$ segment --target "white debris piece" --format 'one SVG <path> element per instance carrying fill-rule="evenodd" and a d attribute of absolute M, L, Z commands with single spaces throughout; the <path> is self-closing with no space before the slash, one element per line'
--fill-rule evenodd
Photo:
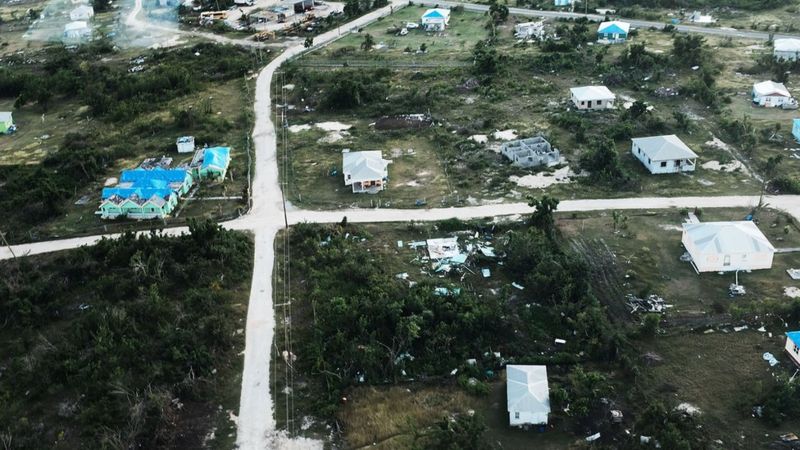
<path fill-rule="evenodd" d="M 773 367 L 779 364 L 779 362 L 772 353 L 768 352 L 764 352 L 762 356 L 764 360 L 768 362 L 771 367 Z"/>
<path fill-rule="evenodd" d="M 511 285 L 515 288 L 520 290 L 524 290 L 524 287 L 522 285 L 515 283 L 517 282 L 512 282 Z"/>
<path fill-rule="evenodd" d="M 592 442 L 600 438 L 601 434 L 602 433 L 598 432 L 590 436 L 585 439 L 588 442 Z"/>

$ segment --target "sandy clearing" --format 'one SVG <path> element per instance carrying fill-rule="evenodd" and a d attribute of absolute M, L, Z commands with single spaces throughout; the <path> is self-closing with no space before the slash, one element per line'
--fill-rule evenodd
<path fill-rule="evenodd" d="M 322 122 L 315 124 L 316 127 L 321 129 L 325 131 L 342 131 L 352 129 L 352 125 L 334 121 L 330 121 L 328 122 Z"/>
<path fill-rule="evenodd" d="M 498 130 L 493 133 L 494 139 L 507 141 L 512 140 L 517 138 L 516 130 L 512 129 L 503 130 L 502 131 Z"/>
<path fill-rule="evenodd" d="M 557 184 L 564 184 L 571 183 L 573 178 L 579 175 L 570 170 L 569 165 L 551 172 L 543 172 L 521 176 L 522 177 L 510 175 L 509 180 L 515 183 L 519 186 L 529 188 L 535 188 L 542 189 Z"/>
<path fill-rule="evenodd" d="M 793 286 L 787 286 L 789 287 L 784 287 L 784 296 L 786 296 L 792 298 L 796 298 L 800 297 L 800 288 Z"/>
<path fill-rule="evenodd" d="M 734 170 L 740 169 L 744 172 L 748 172 L 747 171 L 743 164 L 739 160 L 734 160 L 725 164 L 721 164 L 719 161 L 714 160 L 708 161 L 702 164 L 701 167 L 708 170 L 721 171 L 729 172 Z"/>
<path fill-rule="evenodd" d="M 291 133 L 296 133 L 309 130 L 312 128 L 310 124 L 300 124 L 296 125 L 293 125 L 288 127 L 288 131 L 293 132 Z"/>
<path fill-rule="evenodd" d="M 480 144 L 484 144 L 488 142 L 488 136 L 486 135 L 481 134 L 477 134 L 475 135 L 471 135 L 469 139 L 475 142 Z"/>

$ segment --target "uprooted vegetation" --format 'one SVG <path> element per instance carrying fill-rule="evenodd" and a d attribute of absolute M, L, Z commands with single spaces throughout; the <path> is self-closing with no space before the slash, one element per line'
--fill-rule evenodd
<path fill-rule="evenodd" d="M 215 448 L 231 448 L 235 424 L 228 419 L 238 408 L 241 362 L 237 349 L 243 349 L 243 326 L 252 260 L 252 242 L 240 233 L 223 230 L 214 223 L 192 223 L 189 234 L 174 238 L 125 235 L 117 240 L 102 240 L 96 245 L 53 255 L 21 258 L 0 262 L 0 337 L 0 397 L 4 406 L 0 414 L 0 437 L 14 449 L 71 448 L 197 448 L 205 444 Z"/>
<path fill-rule="evenodd" d="M 798 255 L 777 256 L 774 269 L 738 275 L 750 294 L 731 301 L 727 289 L 734 275 L 697 274 L 681 257 L 679 226 L 687 211 L 588 213 L 550 215 L 558 203 L 545 197 L 535 201 L 543 212 L 521 222 L 446 221 L 433 224 L 350 225 L 301 225 L 290 230 L 294 383 L 291 390 L 297 411 L 290 416 L 277 406 L 278 425 L 297 430 L 301 419 L 312 426 L 302 432 L 325 436 L 333 429 L 346 447 L 377 444 L 386 448 L 423 446 L 442 433 L 441 418 L 479 443 L 501 443 L 504 448 L 561 448 L 579 443 L 587 436 L 601 431 L 598 448 L 638 448 L 640 435 L 653 439 L 664 448 L 713 448 L 718 438 L 733 448 L 765 448 L 793 425 L 791 399 L 797 395 L 779 377 L 791 375 L 787 357 L 772 370 L 778 381 L 765 372 L 764 352 L 778 353 L 783 346 L 783 321 L 798 324 L 798 300 L 787 300 L 782 289 L 788 282 L 783 268 L 799 264 Z M 545 364 L 548 368 L 551 407 L 550 424 L 545 434 L 508 429 L 503 372 L 504 364 Z M 798 238 L 791 218 L 776 211 L 762 210 L 755 213 L 765 234 L 778 246 L 794 246 Z M 426 239 L 457 236 L 461 253 L 468 255 L 464 266 L 434 262 L 423 244 Z M 644 298 L 652 294 L 663 296 L 672 307 L 661 314 L 631 313 L 625 302 L 628 295 Z M 696 210 L 706 221 L 741 219 L 742 210 Z M 277 333 L 275 359 L 278 368 L 285 364 L 283 333 Z M 731 338 L 736 341 L 737 367 L 732 371 L 725 367 Z M 736 387 L 740 400 L 719 401 L 730 394 L 736 376 L 749 381 L 746 387 Z M 279 369 L 274 390 L 279 406 L 287 390 Z M 610 420 L 610 409 L 624 412 L 622 424 Z M 739 428 L 746 437 L 729 443 L 728 435 Z M 755 405 L 764 417 L 750 417 Z"/>
<path fill-rule="evenodd" d="M 478 424 L 463 423 L 466 432 L 483 442 L 484 432 L 496 437 L 497 428 L 485 429 L 481 415 L 499 413 L 482 406 L 487 395 L 494 396 L 502 379 L 496 377 L 506 363 L 547 365 L 551 380 L 551 400 L 559 437 L 579 436 L 602 423 L 612 404 L 642 412 L 631 405 L 640 394 L 620 388 L 636 379 L 640 370 L 632 339 L 651 339 L 658 328 L 658 321 L 640 326 L 626 318 L 612 324 L 602 303 L 595 295 L 594 278 L 580 253 L 572 251 L 547 214 L 531 218 L 531 225 L 466 223 L 454 220 L 432 225 L 411 224 L 385 235 L 375 228 L 349 224 L 323 225 L 301 224 L 290 229 L 292 296 L 292 318 L 294 386 L 291 390 L 298 411 L 287 417 L 281 407 L 275 408 L 281 425 L 296 428 L 298 417 L 312 417 L 324 424 L 339 423 L 347 446 L 388 439 L 396 445 L 426 442 L 423 437 L 437 434 L 436 413 L 423 408 L 409 415 L 422 422 L 409 429 L 382 406 L 362 413 L 378 415 L 359 419 L 362 400 L 351 407 L 342 399 L 362 397 L 368 388 L 372 398 L 403 398 L 418 391 L 431 400 L 454 390 L 464 390 L 470 397 L 447 403 L 456 417 L 476 408 Z M 654 410 L 629 422 L 634 429 L 658 435 L 661 440 L 702 445 L 706 437 L 694 433 L 695 418 L 685 418 L 648 399 Z M 443 269 L 413 242 L 445 235 L 456 235 L 470 254 L 466 268 Z M 623 444 L 633 438 L 606 429 L 605 442 Z M 273 357 L 280 366 L 287 356 L 280 353 L 286 344 L 280 336 Z M 281 387 L 285 381 L 279 376 L 274 392 L 280 405 L 288 389 Z M 480 248 L 490 243 L 497 256 L 488 257 Z M 407 386 L 412 393 L 394 392 L 385 386 Z M 674 426 L 660 431 L 655 424 L 674 421 Z M 373 431 L 358 429 L 374 423 Z M 566 344 L 552 343 L 566 337 Z M 405 243 L 395 248 L 396 239 Z"/>

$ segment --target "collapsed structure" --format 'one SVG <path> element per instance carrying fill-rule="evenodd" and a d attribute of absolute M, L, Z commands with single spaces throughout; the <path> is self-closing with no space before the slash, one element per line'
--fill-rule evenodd
<path fill-rule="evenodd" d="M 542 136 L 535 136 L 535 137 L 507 142 L 501 145 L 501 154 L 507 158 L 516 166 L 526 168 L 534 167 L 543 165 L 550 166 L 558 164 L 560 160 L 560 153 L 558 149 L 552 147 L 550 143 Z"/>

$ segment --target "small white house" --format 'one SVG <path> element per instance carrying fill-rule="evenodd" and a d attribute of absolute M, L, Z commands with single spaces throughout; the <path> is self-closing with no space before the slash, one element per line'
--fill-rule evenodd
<path fill-rule="evenodd" d="M 653 174 L 675 173 L 695 171 L 696 166 L 696 158 L 699 156 L 693 151 L 675 135 L 665 135 L 663 136 L 657 136 L 637 138 L 632 139 L 632 154 Z"/>
<path fill-rule="evenodd" d="M 771 268 L 775 249 L 753 221 L 732 221 L 728 222 L 713 222 L 683 223 L 682 243 L 691 257 L 693 266 L 698 273 L 705 272 L 725 272 L 741 270 L 755 270 Z"/>
<path fill-rule="evenodd" d="M 800 366 L 800 331 L 791 331 L 786 333 L 786 338 L 785 349 L 787 353 L 796 366 Z"/>
<path fill-rule="evenodd" d="M 570 88 L 571 98 L 572 102 L 578 110 L 601 110 L 612 109 L 614 106 L 615 95 L 605 86 L 586 86 L 582 87 Z"/>
<path fill-rule="evenodd" d="M 543 365 L 506 365 L 507 383 L 507 408 L 510 426 L 519 427 L 525 427 L 533 425 L 547 425 L 550 411 L 549 390 L 547 368 Z"/>
<path fill-rule="evenodd" d="M 352 186 L 352 193 L 377 193 L 385 189 L 388 179 L 388 165 L 392 161 L 383 159 L 380 151 L 371 151 L 351 152 L 347 150 L 342 151 L 343 163 L 343 170 L 344 181 L 346 186 Z"/>
<path fill-rule="evenodd" d="M 193 136 L 181 136 L 176 141 L 176 145 L 178 153 L 191 153 L 195 151 L 195 140 Z"/>
<path fill-rule="evenodd" d="M 705 15 L 698 11 L 694 11 L 688 18 L 689 22 L 701 24 L 711 24 L 717 21 L 710 15 Z"/>
<path fill-rule="evenodd" d="M 80 5 L 72 10 L 69 15 L 71 21 L 87 21 L 91 19 L 94 15 L 94 10 L 92 6 L 84 5 Z"/>
<path fill-rule="evenodd" d="M 782 39 L 775 39 L 774 42 L 773 55 L 776 60 L 795 61 L 800 58 L 800 39 L 790 38 L 784 38 Z"/>
<path fill-rule="evenodd" d="M 752 98 L 753 103 L 765 107 L 780 107 L 794 103 L 794 100 L 784 84 L 771 81 L 762 81 L 753 85 Z"/>
<path fill-rule="evenodd" d="M 426 31 L 444 31 L 449 22 L 450 14 L 450 9 L 435 8 L 433 9 L 429 9 L 421 16 L 421 24 Z"/>
<path fill-rule="evenodd" d="M 64 40 L 71 41 L 79 41 L 91 37 L 92 32 L 86 21 L 74 21 L 65 25 L 63 36 Z"/>

